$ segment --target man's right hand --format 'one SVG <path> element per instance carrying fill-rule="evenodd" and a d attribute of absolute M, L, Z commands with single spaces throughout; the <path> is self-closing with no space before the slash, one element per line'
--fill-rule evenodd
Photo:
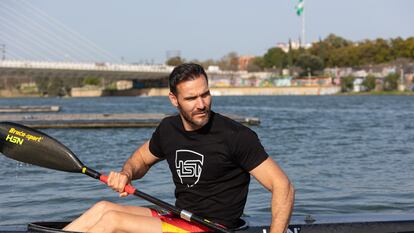
<path fill-rule="evenodd" d="M 118 172 L 111 171 L 109 174 L 107 183 L 109 187 L 110 187 L 115 191 L 120 193 L 119 196 L 121 197 L 125 197 L 129 195 L 124 189 L 127 184 L 130 184 L 131 180 L 131 175 L 124 171 Z"/>

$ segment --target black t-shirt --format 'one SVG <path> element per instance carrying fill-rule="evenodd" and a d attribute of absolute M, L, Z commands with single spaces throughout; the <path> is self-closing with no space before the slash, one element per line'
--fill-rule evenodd
<path fill-rule="evenodd" d="M 175 185 L 176 206 L 189 211 L 197 215 L 222 224 L 230 228 L 237 227 L 246 202 L 250 177 L 249 172 L 263 162 L 268 157 L 255 132 L 243 125 L 217 113 L 211 112 L 210 120 L 205 126 L 195 131 L 186 131 L 179 115 L 164 118 L 153 134 L 149 146 L 151 153 L 162 159 L 166 159 L 169 165 Z"/>

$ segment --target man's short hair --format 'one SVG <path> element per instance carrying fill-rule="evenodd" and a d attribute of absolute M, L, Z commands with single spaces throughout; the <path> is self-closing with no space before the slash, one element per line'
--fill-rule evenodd
<path fill-rule="evenodd" d="M 184 63 L 180 65 L 175 67 L 169 76 L 169 84 L 170 92 L 172 92 L 175 96 L 177 93 L 177 91 L 176 87 L 180 82 L 184 81 L 193 80 L 197 78 L 202 75 L 204 76 L 207 82 L 208 82 L 207 74 L 206 73 L 204 69 L 201 65 L 193 63 Z"/>

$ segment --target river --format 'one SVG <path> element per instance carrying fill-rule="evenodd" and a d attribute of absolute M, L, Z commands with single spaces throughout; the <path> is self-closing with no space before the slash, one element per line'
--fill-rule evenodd
<path fill-rule="evenodd" d="M 224 113 L 230 113 L 261 118 L 261 125 L 250 127 L 256 131 L 266 150 L 278 163 L 287 174 L 296 188 L 294 215 L 320 214 L 377 213 L 401 213 L 414 212 L 414 185 L 412 168 L 414 164 L 414 96 L 260 96 L 226 97 L 218 96 L 213 98 L 213 111 Z M 148 205 L 148 203 L 133 196 L 121 199 L 114 192 L 98 182 L 84 175 L 54 171 L 13 161 L 0 155 L 0 226 L 11 225 L 21 225 L 35 221 L 58 221 L 69 220 L 75 217 L 99 200 L 107 200 L 130 205 Z M 42 131 L 56 138 L 67 146 L 88 166 L 102 172 L 119 169 L 123 163 L 137 147 L 151 136 L 154 128 L 127 128 L 123 129 L 46 129 Z M 170 104 L 166 97 L 104 97 L 100 98 L 24 98 L 0 99 L 0 105 L 61 105 L 61 113 L 172 113 L 176 111 Z M 138 188 L 147 193 L 170 203 L 174 203 L 173 189 L 166 163 L 158 163 L 142 180 L 132 183 Z M 245 214 L 250 215 L 269 213 L 270 193 L 263 189 L 256 181 L 252 180 Z"/>

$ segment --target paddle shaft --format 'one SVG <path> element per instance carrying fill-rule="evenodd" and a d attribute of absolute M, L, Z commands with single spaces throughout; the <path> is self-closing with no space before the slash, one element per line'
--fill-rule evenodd
<path fill-rule="evenodd" d="M 197 216 L 185 210 L 179 208 L 163 201 L 138 190 L 134 187 L 130 185 L 126 185 L 124 190 L 129 194 L 137 196 L 143 199 L 163 208 L 173 213 L 181 218 L 190 222 L 194 222 L 202 225 L 208 227 L 216 232 L 229 233 L 233 232 L 227 229 L 226 229 L 219 225 Z M 103 175 L 98 172 L 86 167 L 85 166 L 81 172 L 93 178 L 97 179 L 106 184 L 108 183 L 108 176 Z"/>

